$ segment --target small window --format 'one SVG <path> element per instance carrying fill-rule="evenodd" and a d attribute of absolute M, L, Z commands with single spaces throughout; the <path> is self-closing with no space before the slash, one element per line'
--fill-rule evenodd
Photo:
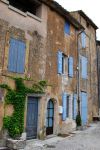
<path fill-rule="evenodd" d="M 71 35 L 70 34 L 70 23 L 69 22 L 65 22 L 65 25 L 64 30 L 65 34 Z"/>
<path fill-rule="evenodd" d="M 81 36 L 82 48 L 86 48 L 86 35 L 84 31 L 83 33 L 82 31 Z"/>
<path fill-rule="evenodd" d="M 68 73 L 69 77 L 73 77 L 74 73 L 74 68 L 73 70 L 74 66 L 73 67 L 74 63 L 73 58 L 71 55 L 68 59 Z"/>
<path fill-rule="evenodd" d="M 61 74 L 67 74 L 67 69 L 68 71 L 67 67 L 68 69 L 67 63 L 68 65 L 67 61 L 68 63 L 68 59 L 66 55 L 59 51 L 58 52 L 58 73 Z"/>
<path fill-rule="evenodd" d="M 25 43 L 16 39 L 11 38 L 10 41 L 9 55 L 8 64 L 8 71 L 19 73 L 24 73 L 25 58 Z"/>
<path fill-rule="evenodd" d="M 69 103 L 70 99 L 70 95 L 68 95 L 67 98 L 67 102 L 66 113 L 66 117 L 69 118 L 69 106 L 70 108 Z"/>
<path fill-rule="evenodd" d="M 81 76 L 83 79 L 87 79 L 87 57 L 81 56 Z"/>

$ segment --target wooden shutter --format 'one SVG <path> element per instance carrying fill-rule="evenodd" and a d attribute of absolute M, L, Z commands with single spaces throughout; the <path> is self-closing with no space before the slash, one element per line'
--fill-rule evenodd
<path fill-rule="evenodd" d="M 82 44 L 82 48 L 86 48 L 86 36 L 85 32 L 82 32 L 81 36 Z"/>
<path fill-rule="evenodd" d="M 65 34 L 68 34 L 69 36 L 70 32 L 70 23 L 69 22 L 65 22 L 65 25 L 64 30 Z"/>
<path fill-rule="evenodd" d="M 82 73 L 82 78 L 87 79 L 87 58 L 83 56 L 81 56 L 82 69 L 81 75 Z"/>
<path fill-rule="evenodd" d="M 10 42 L 9 55 L 8 66 L 8 70 L 12 72 L 23 73 L 24 72 L 25 58 L 25 43 L 16 39 L 11 38 Z"/>
<path fill-rule="evenodd" d="M 73 118 L 75 121 L 77 114 L 77 94 L 74 94 L 73 99 Z"/>
<path fill-rule="evenodd" d="M 17 60 L 17 72 L 19 73 L 23 73 L 24 72 L 25 62 L 25 43 L 20 41 L 18 41 L 18 47 Z"/>
<path fill-rule="evenodd" d="M 87 121 L 87 114 L 88 116 L 87 107 L 88 107 L 87 104 L 87 93 L 83 92 L 81 92 L 81 99 L 82 103 L 81 101 L 82 107 L 82 124 L 85 125 L 86 125 Z"/>
<path fill-rule="evenodd" d="M 69 57 L 68 60 L 68 75 L 71 77 L 73 77 L 73 57 Z"/>
<path fill-rule="evenodd" d="M 8 64 L 8 71 L 15 72 L 16 72 L 17 62 L 17 43 L 15 39 L 11 38 L 10 41 L 9 55 Z"/>
<path fill-rule="evenodd" d="M 63 109 L 62 120 L 65 121 L 66 119 L 67 106 L 67 93 L 63 93 L 62 98 L 62 103 Z"/>
<path fill-rule="evenodd" d="M 58 51 L 57 55 L 58 59 L 58 73 L 61 74 L 62 74 L 62 52 Z"/>

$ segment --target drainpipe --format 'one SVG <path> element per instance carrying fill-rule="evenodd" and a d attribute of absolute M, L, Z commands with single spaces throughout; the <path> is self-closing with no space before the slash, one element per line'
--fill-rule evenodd
<path fill-rule="evenodd" d="M 84 30 L 84 29 L 80 31 L 77 35 L 77 100 L 78 106 L 78 110 L 77 114 L 80 115 L 80 50 L 81 48 L 79 46 L 79 37 Z"/>

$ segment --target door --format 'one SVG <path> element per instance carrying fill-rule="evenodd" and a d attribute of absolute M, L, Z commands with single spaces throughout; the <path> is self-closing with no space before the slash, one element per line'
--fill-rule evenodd
<path fill-rule="evenodd" d="M 47 115 L 46 119 L 47 123 L 46 128 L 46 135 L 48 135 L 53 134 L 53 130 L 54 118 L 54 104 L 52 100 L 49 100 L 48 104 L 47 105 Z"/>
<path fill-rule="evenodd" d="M 27 139 L 32 139 L 37 137 L 37 128 L 38 114 L 38 98 L 32 97 L 28 97 L 27 112 L 27 118 L 26 127 Z"/>
<path fill-rule="evenodd" d="M 87 123 L 87 114 L 88 116 L 87 111 L 87 93 L 83 92 L 81 92 L 81 96 L 82 104 L 82 109 L 81 114 L 82 112 L 81 116 L 82 114 L 82 125 L 86 125 Z"/>

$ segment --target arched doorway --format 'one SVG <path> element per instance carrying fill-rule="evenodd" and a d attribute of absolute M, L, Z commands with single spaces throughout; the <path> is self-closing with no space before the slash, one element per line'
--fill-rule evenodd
<path fill-rule="evenodd" d="M 47 110 L 46 121 L 46 135 L 48 135 L 53 134 L 53 130 L 54 120 L 54 104 L 52 100 L 50 99 L 48 102 L 47 106 Z"/>

